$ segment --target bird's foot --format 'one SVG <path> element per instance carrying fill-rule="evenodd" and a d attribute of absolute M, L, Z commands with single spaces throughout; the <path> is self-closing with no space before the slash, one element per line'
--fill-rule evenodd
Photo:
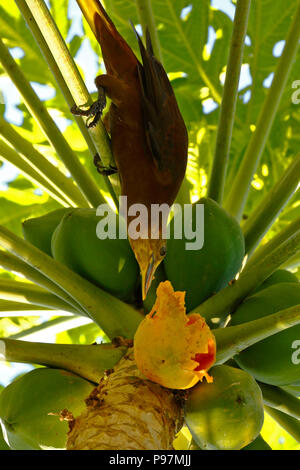
<path fill-rule="evenodd" d="M 74 105 L 71 109 L 72 114 L 81 116 L 85 116 L 93 119 L 91 120 L 87 119 L 86 125 L 88 129 L 89 128 L 95 127 L 101 118 L 103 111 L 106 106 L 106 97 L 104 88 L 100 87 L 98 89 L 98 99 L 90 107 L 86 109 L 82 109 L 81 106 Z"/>
<path fill-rule="evenodd" d="M 119 171 L 117 169 L 115 166 L 111 165 L 106 166 L 102 165 L 101 158 L 100 160 L 99 154 L 96 154 L 94 157 L 94 164 L 96 167 L 98 172 L 103 175 L 108 176 L 115 174 Z"/>

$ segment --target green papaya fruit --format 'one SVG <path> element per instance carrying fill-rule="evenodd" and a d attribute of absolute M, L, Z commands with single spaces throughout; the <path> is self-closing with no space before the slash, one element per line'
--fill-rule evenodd
<path fill-rule="evenodd" d="M 262 437 L 260 434 L 256 439 L 255 439 L 249 444 L 241 449 L 242 450 L 272 450 L 272 449 Z M 196 443 L 193 438 L 192 441 L 190 445 L 189 450 L 202 450 Z"/>
<path fill-rule="evenodd" d="M 239 366 L 250 373 L 259 381 L 273 385 L 290 385 L 300 380 L 300 325 L 296 325 L 283 331 L 280 331 L 276 334 L 257 343 L 238 354 L 235 359 Z M 236 325 L 263 317 L 291 307 L 300 304 L 300 283 L 287 283 L 285 282 L 272 285 L 245 299 L 245 300 L 232 315 L 231 325 Z"/>
<path fill-rule="evenodd" d="M 264 416 L 263 400 L 261 390 L 252 376 L 245 371 L 225 365 L 218 365 L 209 370 L 213 378 L 213 383 L 202 382 L 193 387 L 185 403 L 185 421 L 197 445 L 204 450 L 240 450 L 252 442 L 259 434 L 263 424 Z"/>
<path fill-rule="evenodd" d="M 111 238 L 99 239 L 96 232 L 100 217 L 96 215 L 96 210 L 92 209 L 75 209 L 63 217 L 53 234 L 52 241 L 52 253 L 54 258 L 93 283 L 110 293 L 125 301 L 132 301 L 136 292 L 139 282 L 139 267 L 131 248 L 128 239 Z M 120 226 L 116 222 L 117 234 Z"/>
<path fill-rule="evenodd" d="M 263 439 L 261 435 L 259 435 L 256 439 L 249 444 L 240 450 L 272 450 L 272 449 L 267 442 Z"/>
<path fill-rule="evenodd" d="M 51 241 L 52 235 L 54 231 L 59 223 L 62 217 L 72 209 L 70 208 L 61 208 L 39 217 L 32 218 L 25 220 L 22 224 L 22 228 L 24 239 L 46 253 L 50 256 L 52 256 L 51 247 Z"/>
<path fill-rule="evenodd" d="M 287 270 L 286 270 L 281 269 L 276 271 L 270 276 L 259 286 L 255 289 L 252 294 L 253 294 L 262 290 L 272 285 L 279 283 L 286 282 L 299 283 L 299 281 L 296 275 Z"/>
<path fill-rule="evenodd" d="M 155 273 L 155 276 L 148 291 L 147 295 L 143 302 L 144 310 L 147 315 L 151 310 L 156 300 L 156 291 L 160 283 L 165 281 L 166 280 L 166 276 L 163 261 L 158 267 Z"/>
<path fill-rule="evenodd" d="M 245 250 L 244 238 L 239 223 L 214 201 L 208 198 L 202 198 L 192 206 L 190 224 L 200 240 L 200 232 L 204 229 L 204 240 L 203 247 L 196 250 L 187 248 L 186 244 L 193 241 L 186 238 L 184 227 L 188 225 L 182 216 L 182 231 L 183 237 L 175 238 L 174 226 L 178 226 L 173 217 L 170 223 L 170 237 L 167 241 L 167 254 L 164 261 L 166 274 L 175 290 L 186 291 L 186 303 L 187 311 L 191 311 L 214 293 L 226 286 L 237 274 L 242 264 Z M 195 222 L 198 204 L 204 204 L 204 225 L 197 227 Z"/>
<path fill-rule="evenodd" d="M 60 421 L 58 414 L 63 410 L 69 410 L 76 418 L 85 408 L 85 399 L 93 389 L 95 385 L 80 377 L 63 370 L 46 368 L 38 368 L 16 379 L 0 393 L 0 418 L 2 426 L 5 431 L 6 441 L 13 450 L 39 450 L 64 449 L 67 437 L 68 425 L 66 421 Z"/>

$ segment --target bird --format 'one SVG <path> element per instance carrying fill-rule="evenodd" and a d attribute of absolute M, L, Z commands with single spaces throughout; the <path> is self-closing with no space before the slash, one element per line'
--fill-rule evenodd
<path fill-rule="evenodd" d="M 133 25 L 141 56 L 141 62 L 136 56 L 131 48 L 118 31 L 99 0 L 77 0 L 83 14 L 87 20 L 101 48 L 106 73 L 96 77 L 95 84 L 98 90 L 98 99 L 87 111 L 75 106 L 72 110 L 73 113 L 89 115 L 94 119 L 87 125 L 92 126 L 97 124 L 106 105 L 106 95 L 110 100 L 110 106 L 105 120 L 107 129 L 110 135 L 112 150 L 120 180 L 121 195 L 127 197 L 127 208 L 143 205 L 147 210 L 147 219 L 138 237 L 131 236 L 129 228 L 135 217 L 127 214 L 128 239 L 139 266 L 141 275 L 142 299 L 146 297 L 157 268 L 166 256 L 166 216 L 159 216 L 154 222 L 151 216 L 151 208 L 160 206 L 171 207 L 175 200 L 186 172 L 188 147 L 188 133 L 171 84 L 164 67 L 154 55 L 150 34 L 147 28 L 145 46 Z M 99 169 L 107 175 L 115 172 L 113 167 Z"/>

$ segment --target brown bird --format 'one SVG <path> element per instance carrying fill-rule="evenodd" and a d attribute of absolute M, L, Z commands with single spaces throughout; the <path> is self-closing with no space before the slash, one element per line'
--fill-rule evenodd
<path fill-rule="evenodd" d="M 100 117 L 105 104 L 104 94 L 112 100 L 108 113 L 112 149 L 120 179 L 122 195 L 127 196 L 128 209 L 135 204 L 142 204 L 148 209 L 148 228 L 140 233 L 140 238 L 135 239 L 130 233 L 129 227 L 135 216 L 131 214 L 127 219 L 128 237 L 133 251 L 140 267 L 142 279 L 142 295 L 144 300 L 158 266 L 166 255 L 166 242 L 164 232 L 166 221 L 162 216 L 156 223 L 151 216 L 151 208 L 155 204 L 167 204 L 171 207 L 176 197 L 185 174 L 187 159 L 188 138 L 186 128 L 177 104 L 173 90 L 167 75 L 162 65 L 154 56 L 149 33 L 146 34 L 146 49 L 135 30 L 142 59 L 142 64 L 118 31 L 98 0 L 76 0 L 100 44 L 107 74 L 96 77 L 95 83 L 99 92 L 99 98 L 85 114 L 95 115 L 90 125 L 95 125 Z M 77 107 L 73 112 L 83 114 Z M 114 170 L 108 168 L 107 174 Z"/>

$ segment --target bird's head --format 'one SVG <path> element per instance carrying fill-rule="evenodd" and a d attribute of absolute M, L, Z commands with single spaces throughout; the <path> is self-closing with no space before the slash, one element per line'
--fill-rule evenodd
<path fill-rule="evenodd" d="M 129 238 L 130 243 L 140 268 L 142 281 L 142 295 L 143 301 L 146 297 L 147 293 L 149 289 L 154 276 L 156 270 L 159 265 L 163 260 L 166 254 L 166 241 L 160 238 L 158 239 L 141 239 L 143 238 L 133 239 Z"/>

